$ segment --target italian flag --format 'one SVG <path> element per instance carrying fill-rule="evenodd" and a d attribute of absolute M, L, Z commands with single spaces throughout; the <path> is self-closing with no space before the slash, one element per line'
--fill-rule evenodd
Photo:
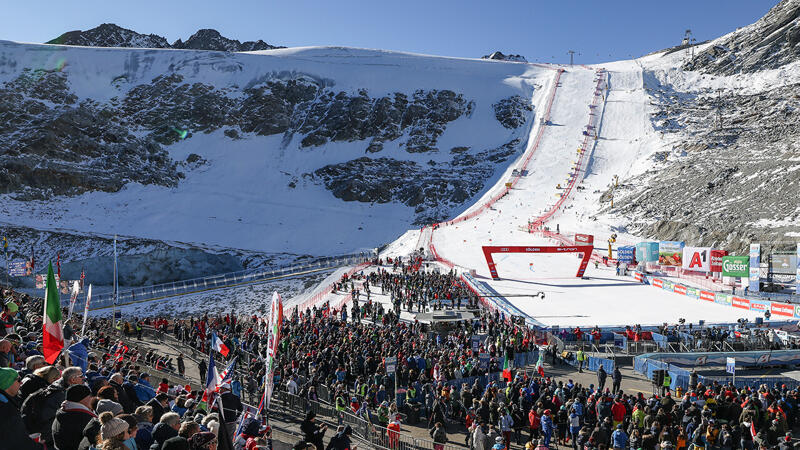
<path fill-rule="evenodd" d="M 544 377 L 544 369 L 543 367 L 544 363 L 543 359 L 544 353 L 544 349 L 540 347 L 539 349 L 539 353 L 537 362 L 535 367 L 538 374 L 542 377 Z"/>
<path fill-rule="evenodd" d="M 511 372 L 509 360 L 507 357 L 504 357 L 504 364 L 502 373 L 502 377 L 508 381 L 510 382 L 512 378 L 511 377 Z"/>
<path fill-rule="evenodd" d="M 44 305 L 43 326 L 43 351 L 47 364 L 53 364 L 61 352 L 64 346 L 61 321 L 62 318 L 59 293 L 52 267 L 52 262 L 48 266 Z"/>

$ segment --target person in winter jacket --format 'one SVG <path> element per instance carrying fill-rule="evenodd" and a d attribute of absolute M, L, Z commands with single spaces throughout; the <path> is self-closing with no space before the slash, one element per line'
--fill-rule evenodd
<path fill-rule="evenodd" d="M 163 415 L 159 423 L 154 426 L 152 434 L 153 443 L 151 445 L 149 450 L 160 450 L 164 442 L 173 437 L 178 436 L 178 432 L 180 428 L 180 417 L 175 413 L 170 412 Z"/>
<path fill-rule="evenodd" d="M 345 425 L 343 430 L 332 437 L 326 449 L 327 450 L 351 450 L 351 442 L 350 437 L 352 434 L 352 429 L 349 425 Z"/>
<path fill-rule="evenodd" d="M 471 450 L 486 450 L 488 443 L 487 437 L 483 430 L 483 425 L 475 425 L 472 431 L 472 443 Z"/>
<path fill-rule="evenodd" d="M 305 419 L 301 424 L 300 428 L 304 435 L 304 439 L 306 442 L 314 444 L 318 448 L 323 448 L 323 437 L 327 429 L 327 425 L 323 425 L 321 426 L 315 422 L 315 418 L 316 414 L 313 411 L 309 411 L 306 415 Z"/>
<path fill-rule="evenodd" d="M 145 373 L 142 373 L 139 378 L 136 385 L 134 387 L 138 399 L 142 404 L 146 404 L 156 396 L 155 390 L 152 386 L 149 381 L 149 374 Z"/>
<path fill-rule="evenodd" d="M 616 395 L 621 389 L 622 374 L 616 364 L 614 370 L 612 374 L 612 394 Z"/>
<path fill-rule="evenodd" d="M 20 406 L 16 398 L 20 388 L 20 384 L 18 374 L 14 369 L 8 368 L 0 368 L 0 442 L 6 448 L 17 450 L 40 450 L 43 448 L 41 444 L 34 442 L 29 436 L 19 411 Z"/>
<path fill-rule="evenodd" d="M 510 445 L 511 439 L 514 423 L 513 419 L 509 413 L 507 409 L 504 408 L 500 417 L 498 427 L 502 435 L 506 450 L 507 450 Z"/>
<path fill-rule="evenodd" d="M 613 404 L 611 408 L 612 420 L 615 427 L 623 422 L 625 418 L 626 412 L 626 407 L 621 398 L 618 397 Z"/>
<path fill-rule="evenodd" d="M 42 439 L 50 448 L 53 444 L 52 429 L 52 423 L 55 418 L 57 412 L 66 397 L 66 389 L 72 385 L 83 384 L 84 380 L 80 367 L 67 367 L 62 373 L 60 378 L 46 388 L 42 393 L 43 398 L 40 398 L 38 392 L 31 394 L 23 405 L 22 411 L 30 410 L 26 406 L 28 402 L 34 402 L 38 405 L 34 410 L 36 417 L 23 417 L 26 423 L 32 425 L 34 429 L 28 428 L 29 433 L 41 433 Z"/>
<path fill-rule="evenodd" d="M 598 391 L 602 392 L 606 382 L 607 374 L 602 364 L 600 364 L 597 373 L 598 387 Z"/>
<path fill-rule="evenodd" d="M 528 418 L 530 434 L 530 440 L 532 441 L 539 437 L 539 431 L 541 427 L 541 419 L 536 413 L 535 407 L 532 407 L 528 414 Z"/>
<path fill-rule="evenodd" d="M 440 450 L 444 449 L 444 445 L 448 440 L 447 435 L 442 422 L 436 422 L 433 428 L 429 429 L 429 434 L 434 442 L 434 450 Z"/>
<path fill-rule="evenodd" d="M 553 434 L 554 428 L 553 422 L 551 416 L 551 412 L 549 409 L 544 411 L 544 413 L 541 419 L 541 431 L 543 435 L 544 439 L 544 445 L 548 447 L 550 446 L 550 442 Z"/>
<path fill-rule="evenodd" d="M 46 387 L 58 379 L 60 376 L 58 369 L 54 366 L 46 366 L 35 370 L 33 373 L 26 376 L 22 381 L 18 398 L 20 402 L 23 402 L 30 394 Z"/>
<path fill-rule="evenodd" d="M 616 430 L 612 433 L 611 437 L 612 445 L 614 449 L 626 449 L 628 444 L 628 436 L 623 429 L 622 424 L 616 425 Z"/>
<path fill-rule="evenodd" d="M 66 392 L 66 398 L 57 412 L 52 425 L 52 432 L 55 448 L 59 450 L 77 449 L 83 437 L 83 430 L 90 421 L 97 416 L 90 408 L 93 399 L 90 389 L 84 385 L 73 385 L 68 388 Z"/>

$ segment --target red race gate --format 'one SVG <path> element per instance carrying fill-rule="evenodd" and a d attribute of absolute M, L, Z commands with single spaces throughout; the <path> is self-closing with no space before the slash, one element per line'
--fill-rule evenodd
<path fill-rule="evenodd" d="M 483 246 L 482 248 L 492 278 L 496 280 L 499 279 L 494 261 L 492 255 L 494 253 L 582 253 L 583 255 L 576 277 L 582 277 L 588 265 L 594 248 L 593 245 L 576 245 L 574 246 L 510 246 L 506 247 L 496 246 Z"/>

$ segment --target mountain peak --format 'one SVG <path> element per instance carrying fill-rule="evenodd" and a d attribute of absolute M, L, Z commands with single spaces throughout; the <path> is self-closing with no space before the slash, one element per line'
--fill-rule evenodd
<path fill-rule="evenodd" d="M 242 42 L 222 36 L 216 29 L 200 29 L 184 42 L 180 38 L 171 45 L 164 37 L 152 34 L 144 35 L 111 23 L 104 23 L 87 31 L 76 30 L 67 32 L 54 39 L 47 42 L 49 44 L 74 45 L 96 47 L 120 47 L 189 49 L 234 52 L 275 49 L 281 47 L 268 44 L 262 40 Z"/>

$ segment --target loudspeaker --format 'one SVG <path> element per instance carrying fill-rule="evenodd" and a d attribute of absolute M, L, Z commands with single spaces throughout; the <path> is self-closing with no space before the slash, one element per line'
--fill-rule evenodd
<path fill-rule="evenodd" d="M 659 386 L 663 385 L 665 373 L 667 371 L 663 370 L 654 370 L 652 376 L 652 380 L 653 384 Z"/>

